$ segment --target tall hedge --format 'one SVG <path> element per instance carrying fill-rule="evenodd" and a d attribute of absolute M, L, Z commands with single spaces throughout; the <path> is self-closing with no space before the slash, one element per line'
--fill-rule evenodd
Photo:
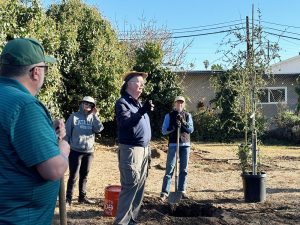
<path fill-rule="evenodd" d="M 158 42 L 148 42 L 142 47 L 136 49 L 136 64 L 134 67 L 135 70 L 146 72 L 149 74 L 145 90 L 142 96 L 143 100 L 147 99 L 151 99 L 155 106 L 155 110 L 150 114 L 151 124 L 152 129 L 154 137 L 162 137 L 161 128 L 165 114 L 171 111 L 174 105 L 174 100 L 176 96 L 182 94 L 181 83 L 181 79 L 173 72 L 168 69 L 162 66 L 162 59 L 164 54 L 160 45 Z"/>
<path fill-rule="evenodd" d="M 84 96 L 88 95 L 92 96 L 97 100 L 97 104 L 102 120 L 112 120 L 114 115 L 114 103 L 119 96 L 119 90 L 122 83 L 122 76 L 128 69 L 128 60 L 124 53 L 126 48 L 119 42 L 116 34 L 109 22 L 103 19 L 98 9 L 94 8 L 83 3 L 79 0 L 66 0 L 59 4 L 54 4 L 50 6 L 48 10 L 43 9 L 39 0 L 26 1 L 14 0 L 9 1 L 0 1 L 0 8 L 0 51 L 8 39 L 20 37 L 32 37 L 38 39 L 44 46 L 47 53 L 55 56 L 58 60 L 57 64 L 51 65 L 49 73 L 46 78 L 44 87 L 38 97 L 46 104 L 54 116 L 59 116 L 63 115 L 66 119 L 73 111 L 78 111 L 78 103 Z"/>
<path fill-rule="evenodd" d="M 2 50 L 7 41 L 14 38 L 23 37 L 32 37 L 38 39 L 44 46 L 47 54 L 53 55 L 59 44 L 59 33 L 56 29 L 55 21 L 47 17 L 38 0 L 26 1 L 26 4 L 18 0 L 11 0 L 0 2 L 0 50 Z M 51 65 L 49 73 L 46 77 L 44 87 L 38 97 L 51 111 L 54 117 L 58 117 L 62 115 L 61 110 L 60 99 L 56 97 L 62 92 L 62 82 L 61 75 L 58 69 L 58 63 L 53 65 Z"/>
<path fill-rule="evenodd" d="M 108 120 L 112 120 L 114 115 L 114 103 L 119 96 L 119 92 L 122 80 L 122 76 L 128 69 L 128 62 L 124 54 L 125 48 L 118 40 L 115 32 L 108 21 L 103 18 L 97 9 L 84 4 L 79 0 L 65 1 L 61 4 L 52 5 L 46 14 L 55 21 L 60 34 L 60 44 L 56 52 L 61 58 L 60 70 L 64 79 L 65 95 L 61 97 L 64 103 L 62 108 L 66 116 L 78 109 L 78 103 L 84 96 L 88 95 L 92 96 L 96 99 L 98 108 L 102 119 Z"/>

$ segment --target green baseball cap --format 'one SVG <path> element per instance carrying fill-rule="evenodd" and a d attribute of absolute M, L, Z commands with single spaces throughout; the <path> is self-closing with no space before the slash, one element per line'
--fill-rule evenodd
<path fill-rule="evenodd" d="M 56 62 L 56 59 L 52 57 L 44 55 L 44 49 L 43 47 L 37 40 L 29 38 L 18 38 L 10 41 L 6 44 L 1 54 L 0 59 L 0 64 L 4 64 L 20 66 L 24 66 L 36 64 L 42 62 L 52 63 Z"/>

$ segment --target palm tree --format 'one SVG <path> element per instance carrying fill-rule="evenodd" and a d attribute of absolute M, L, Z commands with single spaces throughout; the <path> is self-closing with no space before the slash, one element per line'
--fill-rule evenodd
<path fill-rule="evenodd" d="M 206 71 L 209 65 L 209 61 L 207 60 L 205 60 L 203 61 Z"/>

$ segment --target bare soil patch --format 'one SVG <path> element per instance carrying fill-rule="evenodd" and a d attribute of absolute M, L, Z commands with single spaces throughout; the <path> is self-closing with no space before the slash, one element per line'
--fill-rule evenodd
<path fill-rule="evenodd" d="M 164 173 L 166 157 L 167 141 L 151 143 L 154 151 L 149 177 L 147 181 L 145 197 L 139 219 L 139 224 L 156 225 L 162 224 L 167 225 L 175 224 L 179 225 L 192 224 L 289 224 L 300 224 L 300 147 L 272 146 L 261 147 L 261 152 L 263 156 L 262 167 L 267 175 L 267 200 L 262 203 L 245 203 L 243 198 L 242 181 L 235 150 L 237 145 L 213 144 L 194 144 L 190 157 L 188 183 L 188 193 L 191 199 L 182 201 L 178 204 L 173 205 L 160 201 L 159 197 Z M 88 182 L 88 196 L 96 201 L 97 205 L 86 205 L 78 204 L 76 199 L 71 207 L 67 207 L 68 224 L 88 225 L 97 224 L 112 224 L 113 218 L 104 215 L 104 195 L 105 189 L 108 185 L 119 184 L 119 175 L 117 159 L 117 146 L 97 145 L 91 173 Z M 53 225 L 59 224 L 58 209 L 57 206 Z M 65 182 L 67 181 L 68 173 L 66 173 Z M 75 196 L 79 191 L 75 188 Z"/>

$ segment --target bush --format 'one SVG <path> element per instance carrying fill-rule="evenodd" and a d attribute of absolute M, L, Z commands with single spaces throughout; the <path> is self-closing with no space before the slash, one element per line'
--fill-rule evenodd
<path fill-rule="evenodd" d="M 238 148 L 237 155 L 239 159 L 239 165 L 242 171 L 242 173 L 244 173 L 248 172 L 252 170 L 252 158 L 251 149 L 251 145 L 246 145 L 242 144 L 238 146 Z"/>
<path fill-rule="evenodd" d="M 278 114 L 272 121 L 274 125 L 277 128 L 270 130 L 267 134 L 267 139 L 275 139 L 286 142 L 291 142 L 296 143 L 300 142 L 300 117 L 293 112 L 290 111 L 286 109 L 282 109 Z"/>
<path fill-rule="evenodd" d="M 213 110 L 209 109 L 206 110 L 197 112 L 192 115 L 193 117 L 194 127 L 194 131 L 192 135 L 193 140 L 198 141 L 218 141 L 222 140 L 222 133 L 218 132 L 220 131 L 220 121 L 217 112 Z"/>
<path fill-rule="evenodd" d="M 275 124 L 280 128 L 291 128 L 295 126 L 300 124 L 300 117 L 293 112 L 292 112 L 288 110 L 284 110 L 280 112 L 279 112 L 277 116 L 275 118 Z"/>

